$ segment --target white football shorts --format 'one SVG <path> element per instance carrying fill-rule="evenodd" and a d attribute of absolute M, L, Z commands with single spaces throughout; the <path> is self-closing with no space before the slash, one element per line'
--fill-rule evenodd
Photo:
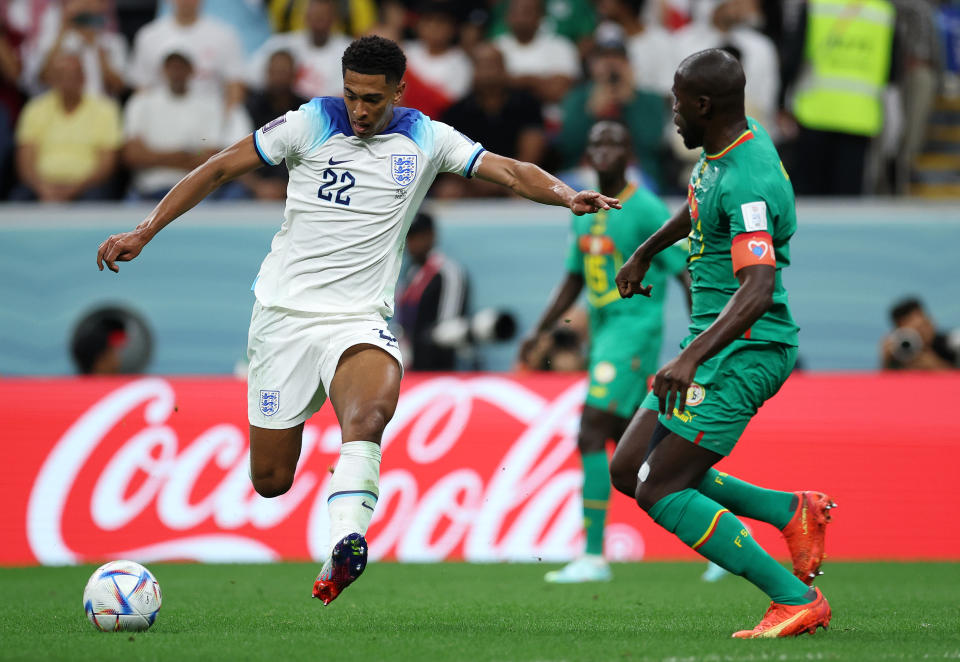
<path fill-rule="evenodd" d="M 378 314 L 336 314 L 303 312 L 283 308 L 262 306 L 258 300 L 254 305 L 248 336 L 248 421 L 253 426 L 272 429 L 285 429 L 295 427 L 317 412 L 324 403 L 341 356 L 348 349 L 356 345 L 367 344 L 379 347 L 395 358 L 402 368 L 402 359 L 396 338 L 390 331 L 386 321 Z"/>

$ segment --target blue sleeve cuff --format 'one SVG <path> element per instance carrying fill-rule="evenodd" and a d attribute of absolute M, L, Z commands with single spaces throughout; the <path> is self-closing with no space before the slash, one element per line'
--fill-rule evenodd
<path fill-rule="evenodd" d="M 482 146 L 478 144 L 463 173 L 463 176 L 467 178 L 472 178 L 473 174 L 473 169 L 482 153 L 486 151 Z"/>
<path fill-rule="evenodd" d="M 255 147 L 259 157 L 264 164 L 270 166 L 278 165 L 275 163 L 273 163 L 267 158 L 259 144 L 258 131 L 254 131 L 253 135 Z"/>

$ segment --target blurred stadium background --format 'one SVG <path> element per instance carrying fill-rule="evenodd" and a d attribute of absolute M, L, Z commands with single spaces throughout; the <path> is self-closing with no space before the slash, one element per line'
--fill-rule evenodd
<path fill-rule="evenodd" d="M 95 270 L 96 248 L 106 236 L 138 224 L 157 197 L 206 154 L 309 96 L 340 93 L 339 54 L 352 36 L 373 32 L 400 40 L 410 57 L 407 101 L 503 153 L 536 161 L 576 186 L 593 184 L 581 160 L 586 130 L 595 118 L 626 120 L 634 139 L 633 177 L 680 205 L 691 160 L 670 130 L 669 85 L 677 61 L 704 46 L 726 47 L 744 61 L 749 111 L 772 130 L 798 189 L 799 227 L 785 281 L 801 332 L 799 372 L 763 411 L 725 466 L 749 479 L 832 492 L 842 504 L 831 534 L 831 557 L 848 560 L 960 560 L 954 468 L 960 458 L 960 424 L 951 409 L 960 398 L 958 262 L 960 231 L 960 2 L 926 0 L 647 0 L 479 0 L 452 2 L 345 0 L 0 0 L 2 99 L 0 117 L 0 431 L 6 456 L 0 472 L 8 493 L 1 523 L 0 565 L 73 564 L 130 555 L 140 560 L 264 561 L 317 559 L 326 542 L 323 495 L 340 434 L 328 407 L 309 422 L 295 490 L 270 502 L 255 496 L 247 480 L 244 363 L 253 279 L 282 218 L 283 171 L 247 179 L 170 226 L 117 276 Z M 516 338 L 468 348 L 457 361 L 467 372 L 408 374 L 384 459 L 383 498 L 371 531 L 373 557 L 406 561 L 559 561 L 580 551 L 579 462 L 574 442 L 584 374 L 516 372 Z M 508 198 L 481 186 L 441 179 L 424 205 L 437 222 L 439 247 L 470 274 L 472 312 L 491 307 L 514 315 L 521 335 L 530 329 L 562 272 L 569 220 L 564 211 Z M 834 108 L 841 125 L 828 128 L 796 104 L 818 56 L 807 40 L 818 15 L 864 3 L 873 10 L 879 78 Z M 918 297 L 938 332 L 935 348 L 896 336 L 905 350 L 937 353 L 936 370 L 882 370 L 881 345 L 893 329 L 890 306 L 906 297 Z M 614 559 L 692 559 L 687 549 L 658 530 L 625 499 L 614 499 L 607 543 Z M 79 377 L 72 353 L 83 317 L 107 307 L 135 315 L 101 328 L 99 351 L 116 351 L 106 377 Z M 687 325 L 680 290 L 670 289 L 661 359 L 673 355 Z M 172 116 L 186 94 L 217 121 L 200 128 L 198 115 Z M 89 132 L 54 105 L 71 98 L 91 113 Z M 773 532 L 757 532 L 764 544 L 779 545 Z M 876 126 L 864 120 L 864 108 L 878 112 Z M 64 135 L 78 140 L 62 151 Z"/>

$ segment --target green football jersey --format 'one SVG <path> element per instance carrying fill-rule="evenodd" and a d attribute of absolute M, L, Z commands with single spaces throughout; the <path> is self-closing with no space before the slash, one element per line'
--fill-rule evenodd
<path fill-rule="evenodd" d="M 775 264 L 776 274 L 773 304 L 743 335 L 743 339 L 772 341 L 792 346 L 797 346 L 798 327 L 792 317 L 782 279 L 782 269 L 790 264 L 789 241 L 797 227 L 794 193 L 789 177 L 767 132 L 753 118 L 748 118 L 748 130 L 719 154 L 709 155 L 703 152 L 693 170 L 688 189 L 688 201 L 691 217 L 688 266 L 692 281 L 692 309 L 690 334 L 699 334 L 713 322 L 740 286 L 734 272 L 732 249 L 736 243 L 743 243 L 757 259 L 766 258 L 764 263 Z M 770 248 L 763 233 L 768 233 L 772 239 L 772 259 L 768 252 Z M 741 234 L 746 241 L 735 242 Z"/>
<path fill-rule="evenodd" d="M 616 273 L 634 251 L 671 216 L 666 206 L 651 192 L 631 185 L 619 195 L 623 208 L 572 217 L 572 232 L 566 264 L 567 271 L 584 275 L 591 326 L 624 316 L 647 321 L 652 332 L 662 328 L 662 305 L 665 299 L 666 283 L 669 276 L 679 274 L 686 266 L 686 252 L 678 246 L 672 246 L 656 256 L 643 282 L 653 286 L 650 298 L 638 296 L 628 299 L 621 299 L 615 281 Z"/>

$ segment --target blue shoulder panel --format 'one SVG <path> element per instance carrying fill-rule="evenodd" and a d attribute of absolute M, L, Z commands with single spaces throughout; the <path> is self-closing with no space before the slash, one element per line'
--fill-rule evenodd
<path fill-rule="evenodd" d="M 415 142 L 428 157 L 432 157 L 434 140 L 429 118 L 418 110 L 402 107 L 395 107 L 392 120 L 381 135 L 396 133 L 403 135 Z"/>
<path fill-rule="evenodd" d="M 332 136 L 337 134 L 352 135 L 346 108 L 342 98 L 330 97 L 317 97 L 300 107 L 310 119 L 315 132 L 311 145 L 311 149 L 323 144 Z"/>

